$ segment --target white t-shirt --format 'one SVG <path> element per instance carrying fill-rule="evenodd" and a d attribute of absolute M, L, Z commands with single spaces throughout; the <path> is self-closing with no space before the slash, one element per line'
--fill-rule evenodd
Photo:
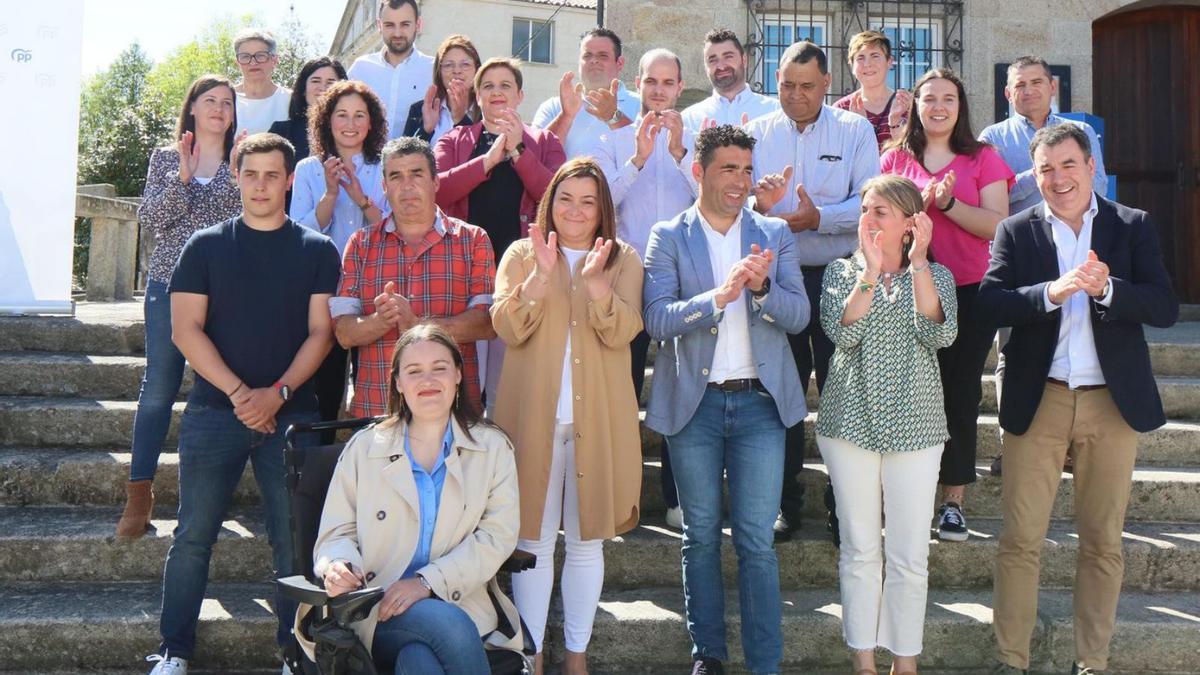
<path fill-rule="evenodd" d="M 289 119 L 289 108 L 292 91 L 285 87 L 277 86 L 276 90 L 271 96 L 261 99 L 251 99 L 240 93 L 236 95 L 237 128 L 236 133 L 246 130 L 251 134 L 268 131 L 273 122 Z"/>
<path fill-rule="evenodd" d="M 556 416 L 558 424 L 573 424 L 573 394 L 571 333 L 568 327 L 562 370 L 561 386 L 557 406 Z M 566 259 L 569 275 L 573 275 L 576 264 L 590 251 L 570 249 L 564 246 L 559 247 Z"/>

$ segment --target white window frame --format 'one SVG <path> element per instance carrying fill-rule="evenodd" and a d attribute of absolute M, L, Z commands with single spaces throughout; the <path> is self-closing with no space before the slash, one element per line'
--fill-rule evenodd
<path fill-rule="evenodd" d="M 544 24 L 548 25 L 549 37 L 549 61 L 544 62 L 540 61 L 536 61 L 532 59 L 532 50 L 533 44 L 530 40 L 526 47 L 526 51 L 529 58 L 524 54 L 513 54 L 513 56 L 520 59 L 523 63 L 545 65 L 554 65 L 555 61 L 555 21 L 544 18 L 514 16 L 512 20 L 514 24 L 519 21 L 527 22 L 529 26 L 529 30 L 527 35 L 532 36 L 539 24 Z M 510 41 L 511 39 L 511 28 L 510 30 Z"/>
<path fill-rule="evenodd" d="M 930 33 L 930 60 L 929 69 L 941 68 L 944 49 L 942 20 L 935 18 L 899 18 L 892 17 L 877 24 L 872 24 L 876 30 L 894 29 L 898 38 L 904 28 L 929 29 Z M 900 74 L 903 66 L 900 60 L 900 48 L 898 43 L 892 45 L 893 58 L 896 60 L 892 70 L 897 74 L 895 83 L 897 87 L 904 89 Z M 907 84 L 912 85 L 926 71 L 920 71 L 915 74 L 913 82 Z"/>
<path fill-rule="evenodd" d="M 796 14 L 780 12 L 766 12 L 758 15 L 758 23 L 762 26 L 763 40 L 765 44 L 767 25 L 773 25 L 799 28 L 810 26 L 820 29 L 822 37 L 821 42 L 827 42 L 829 38 L 829 33 L 832 16 L 825 14 Z M 774 77 L 766 77 L 767 66 L 766 47 L 759 47 L 763 52 L 753 75 L 753 79 L 762 83 L 764 94 L 773 95 L 777 93 Z"/>

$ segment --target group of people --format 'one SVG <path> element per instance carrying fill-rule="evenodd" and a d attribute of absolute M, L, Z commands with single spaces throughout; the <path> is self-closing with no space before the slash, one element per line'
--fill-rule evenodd
<path fill-rule="evenodd" d="M 681 529 L 684 600 L 695 675 L 721 673 L 728 657 L 720 551 L 727 483 L 746 667 L 753 673 L 780 673 L 783 651 L 777 543 L 801 525 L 807 389 L 814 373 L 820 401 L 813 439 L 829 471 L 829 525 L 838 544 L 844 632 L 856 675 L 875 673 L 875 649 L 891 651 L 894 673 L 915 673 L 922 647 L 931 518 L 942 540 L 967 540 L 966 486 L 974 481 L 981 378 L 998 326 L 1003 332 L 1003 528 L 997 557 L 995 611 L 999 672 L 1023 672 L 1036 616 L 1039 553 L 1064 461 L 1073 459 L 1081 551 L 1076 585 L 1074 674 L 1105 669 L 1123 570 L 1120 537 L 1139 433 L 1164 423 L 1141 326 L 1173 324 L 1178 310 L 1148 215 L 1102 198 L 1106 181 L 1095 132 L 1050 113 L 1055 85 L 1044 60 L 1025 56 L 1009 66 L 1006 93 L 1017 114 L 975 135 L 962 80 L 948 69 L 931 69 L 908 92 L 887 87 L 892 44 L 877 30 L 855 35 L 847 54 L 860 88 L 830 106 L 826 53 L 810 42 L 793 43 L 779 58 L 776 98 L 754 93 L 746 82 L 747 54 L 733 31 L 711 31 L 701 49 L 713 94 L 680 112 L 681 58 L 662 48 L 642 55 L 631 92 L 618 79 L 625 60 L 619 35 L 600 27 L 581 36 L 579 66 L 528 123 L 522 120 L 523 74 L 518 60 L 481 57 L 467 36 L 451 35 L 431 58 L 414 47 L 422 22 L 414 0 L 382 0 L 377 23 L 385 47 L 346 68 L 328 56 L 305 63 L 292 92 L 269 82 L 277 57 L 271 35 L 251 30 L 234 40 L 243 83 L 202 76 L 187 93 L 173 142 L 152 155 L 139 218 L 157 238 L 145 300 L 147 368 L 138 404 L 127 502 L 117 536 L 136 539 L 149 525 L 153 477 L 186 360 L 197 375 L 180 428 L 180 519 L 167 560 L 156 675 L 181 675 L 192 657 L 213 542 L 248 459 L 255 467 L 277 574 L 316 573 L 332 596 L 370 584 L 388 591 L 357 633 L 386 673 L 483 673 L 504 605 L 487 592 L 502 561 L 517 548 L 537 555 L 535 567 L 512 575 L 513 602 L 536 647 L 540 675 L 559 529 L 566 534 L 561 574 L 565 674 L 587 673 L 587 652 L 604 579 L 603 542 L 638 525 L 643 465 L 637 409 L 650 346 L 658 343 L 644 423 L 662 435 L 662 485 L 668 524 Z M 330 485 L 311 570 L 293 570 L 281 444 L 288 425 L 338 417 L 383 417 L 348 442 Z M 311 645 L 296 607 L 277 597 L 280 644 Z"/>

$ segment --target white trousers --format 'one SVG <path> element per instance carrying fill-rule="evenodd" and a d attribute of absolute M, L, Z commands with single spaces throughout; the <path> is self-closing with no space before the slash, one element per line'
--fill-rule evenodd
<path fill-rule="evenodd" d="M 943 448 L 941 444 L 916 451 L 884 453 L 867 450 L 845 440 L 817 436 L 818 445 L 830 475 L 836 499 L 841 538 L 839 569 L 844 637 L 851 650 L 870 650 L 881 646 L 897 656 L 916 656 L 921 654 L 928 582 L 927 562 L 936 489 Z M 880 536 L 886 518 L 886 538 Z"/>
<path fill-rule="evenodd" d="M 539 540 L 519 539 L 518 547 L 537 556 L 536 567 L 513 575 L 512 582 L 515 604 L 531 634 L 539 654 L 542 648 L 548 611 L 554 581 L 554 557 L 560 521 L 565 534 L 566 547 L 561 582 L 566 650 L 585 653 L 589 642 L 604 579 L 603 539 L 581 540 L 579 536 L 579 509 L 573 424 L 559 424 L 555 430 L 550 474 Z"/>

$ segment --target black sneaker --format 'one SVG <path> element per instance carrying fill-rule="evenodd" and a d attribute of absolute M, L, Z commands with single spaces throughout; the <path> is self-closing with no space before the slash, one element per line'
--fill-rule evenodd
<path fill-rule="evenodd" d="M 709 657 L 701 657 L 694 661 L 693 668 L 690 675 L 723 675 L 723 665 L 719 660 Z"/>
<path fill-rule="evenodd" d="M 801 526 L 801 515 L 798 510 L 786 509 L 781 509 L 773 526 L 775 543 L 781 542 L 790 541 Z"/>
<path fill-rule="evenodd" d="M 938 531 L 939 539 L 951 541 L 967 541 L 969 534 L 965 517 L 959 504 L 952 502 L 946 502 L 939 508 L 939 518 Z"/>

